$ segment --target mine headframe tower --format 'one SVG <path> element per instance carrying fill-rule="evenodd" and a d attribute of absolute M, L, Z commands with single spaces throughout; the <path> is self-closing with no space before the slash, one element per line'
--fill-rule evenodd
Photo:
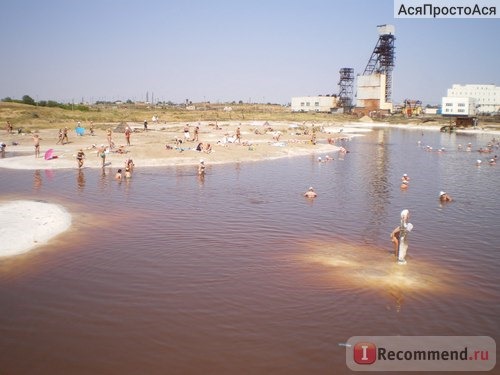
<path fill-rule="evenodd" d="M 385 94 L 385 98 L 386 102 L 391 102 L 392 88 L 392 72 L 395 65 L 395 48 L 394 44 L 395 40 L 395 34 L 394 36 L 395 29 L 393 25 L 379 25 L 377 26 L 379 33 L 379 38 L 365 69 L 363 75 L 370 75 L 374 73 L 381 73 L 386 75 Z"/>
<path fill-rule="evenodd" d="M 339 86 L 339 97 L 340 105 L 343 109 L 343 113 L 350 113 L 352 108 L 353 96 L 354 72 L 354 68 L 341 68 L 339 72 L 340 74 L 340 79 L 338 84 Z"/>

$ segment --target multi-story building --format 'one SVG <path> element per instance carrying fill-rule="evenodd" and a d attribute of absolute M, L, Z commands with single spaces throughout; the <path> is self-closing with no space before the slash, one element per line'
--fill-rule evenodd
<path fill-rule="evenodd" d="M 451 88 L 447 90 L 447 97 L 443 98 L 442 114 L 444 115 L 448 114 L 445 110 L 445 100 L 448 104 L 451 103 L 450 98 L 469 98 L 474 99 L 475 109 L 475 113 L 480 114 L 491 114 L 500 112 L 500 87 L 493 85 L 471 84 L 462 85 L 458 84 L 454 84 Z M 458 113 L 452 113 L 455 115 Z"/>
<path fill-rule="evenodd" d="M 441 114 L 445 116 L 473 117 L 477 115 L 476 108 L 476 101 L 474 98 L 466 97 L 448 97 L 442 97 L 442 105 Z"/>

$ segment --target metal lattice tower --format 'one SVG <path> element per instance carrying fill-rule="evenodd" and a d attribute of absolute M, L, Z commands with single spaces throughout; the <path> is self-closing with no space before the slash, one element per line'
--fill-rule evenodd
<path fill-rule="evenodd" d="M 354 72 L 354 68 L 341 68 L 339 72 L 340 74 L 340 79 L 338 84 L 339 86 L 339 94 L 340 104 L 343 108 L 344 113 L 350 113 L 352 107 L 353 95 Z"/>
<path fill-rule="evenodd" d="M 394 26 L 390 25 L 378 25 L 377 27 L 379 31 L 379 38 L 365 69 L 363 75 L 370 75 L 374 73 L 382 73 L 386 75 L 385 98 L 386 102 L 390 102 L 392 93 L 392 73 L 395 63 L 395 48 L 394 43 L 395 39 L 394 32 Z"/>

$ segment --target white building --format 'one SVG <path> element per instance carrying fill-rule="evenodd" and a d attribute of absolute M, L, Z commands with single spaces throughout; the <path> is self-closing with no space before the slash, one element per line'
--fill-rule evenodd
<path fill-rule="evenodd" d="M 386 74 L 375 73 L 370 75 L 358 75 L 357 80 L 357 91 L 356 98 L 357 96 L 356 107 L 361 108 L 367 111 L 386 110 L 392 113 L 393 109 L 392 103 L 385 101 L 386 87 Z"/>
<path fill-rule="evenodd" d="M 469 97 L 442 97 L 442 110 L 441 114 L 445 116 L 464 116 L 471 117 L 476 116 L 476 99 Z"/>
<path fill-rule="evenodd" d="M 465 85 L 454 84 L 451 88 L 447 90 L 447 97 L 474 98 L 477 106 L 476 111 L 479 114 L 488 114 L 500 112 L 500 87 L 493 85 L 467 84 Z M 444 109 L 442 114 L 445 114 Z"/>
<path fill-rule="evenodd" d="M 336 96 L 304 96 L 302 97 L 292 97 L 291 104 L 291 112 L 330 112 L 339 106 L 339 98 Z"/>

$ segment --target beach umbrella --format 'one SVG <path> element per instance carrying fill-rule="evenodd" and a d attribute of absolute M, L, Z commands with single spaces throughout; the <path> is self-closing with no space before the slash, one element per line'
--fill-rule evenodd
<path fill-rule="evenodd" d="M 54 150 L 52 149 L 48 149 L 45 153 L 44 158 L 45 160 L 49 160 L 53 158 L 53 154 Z"/>

